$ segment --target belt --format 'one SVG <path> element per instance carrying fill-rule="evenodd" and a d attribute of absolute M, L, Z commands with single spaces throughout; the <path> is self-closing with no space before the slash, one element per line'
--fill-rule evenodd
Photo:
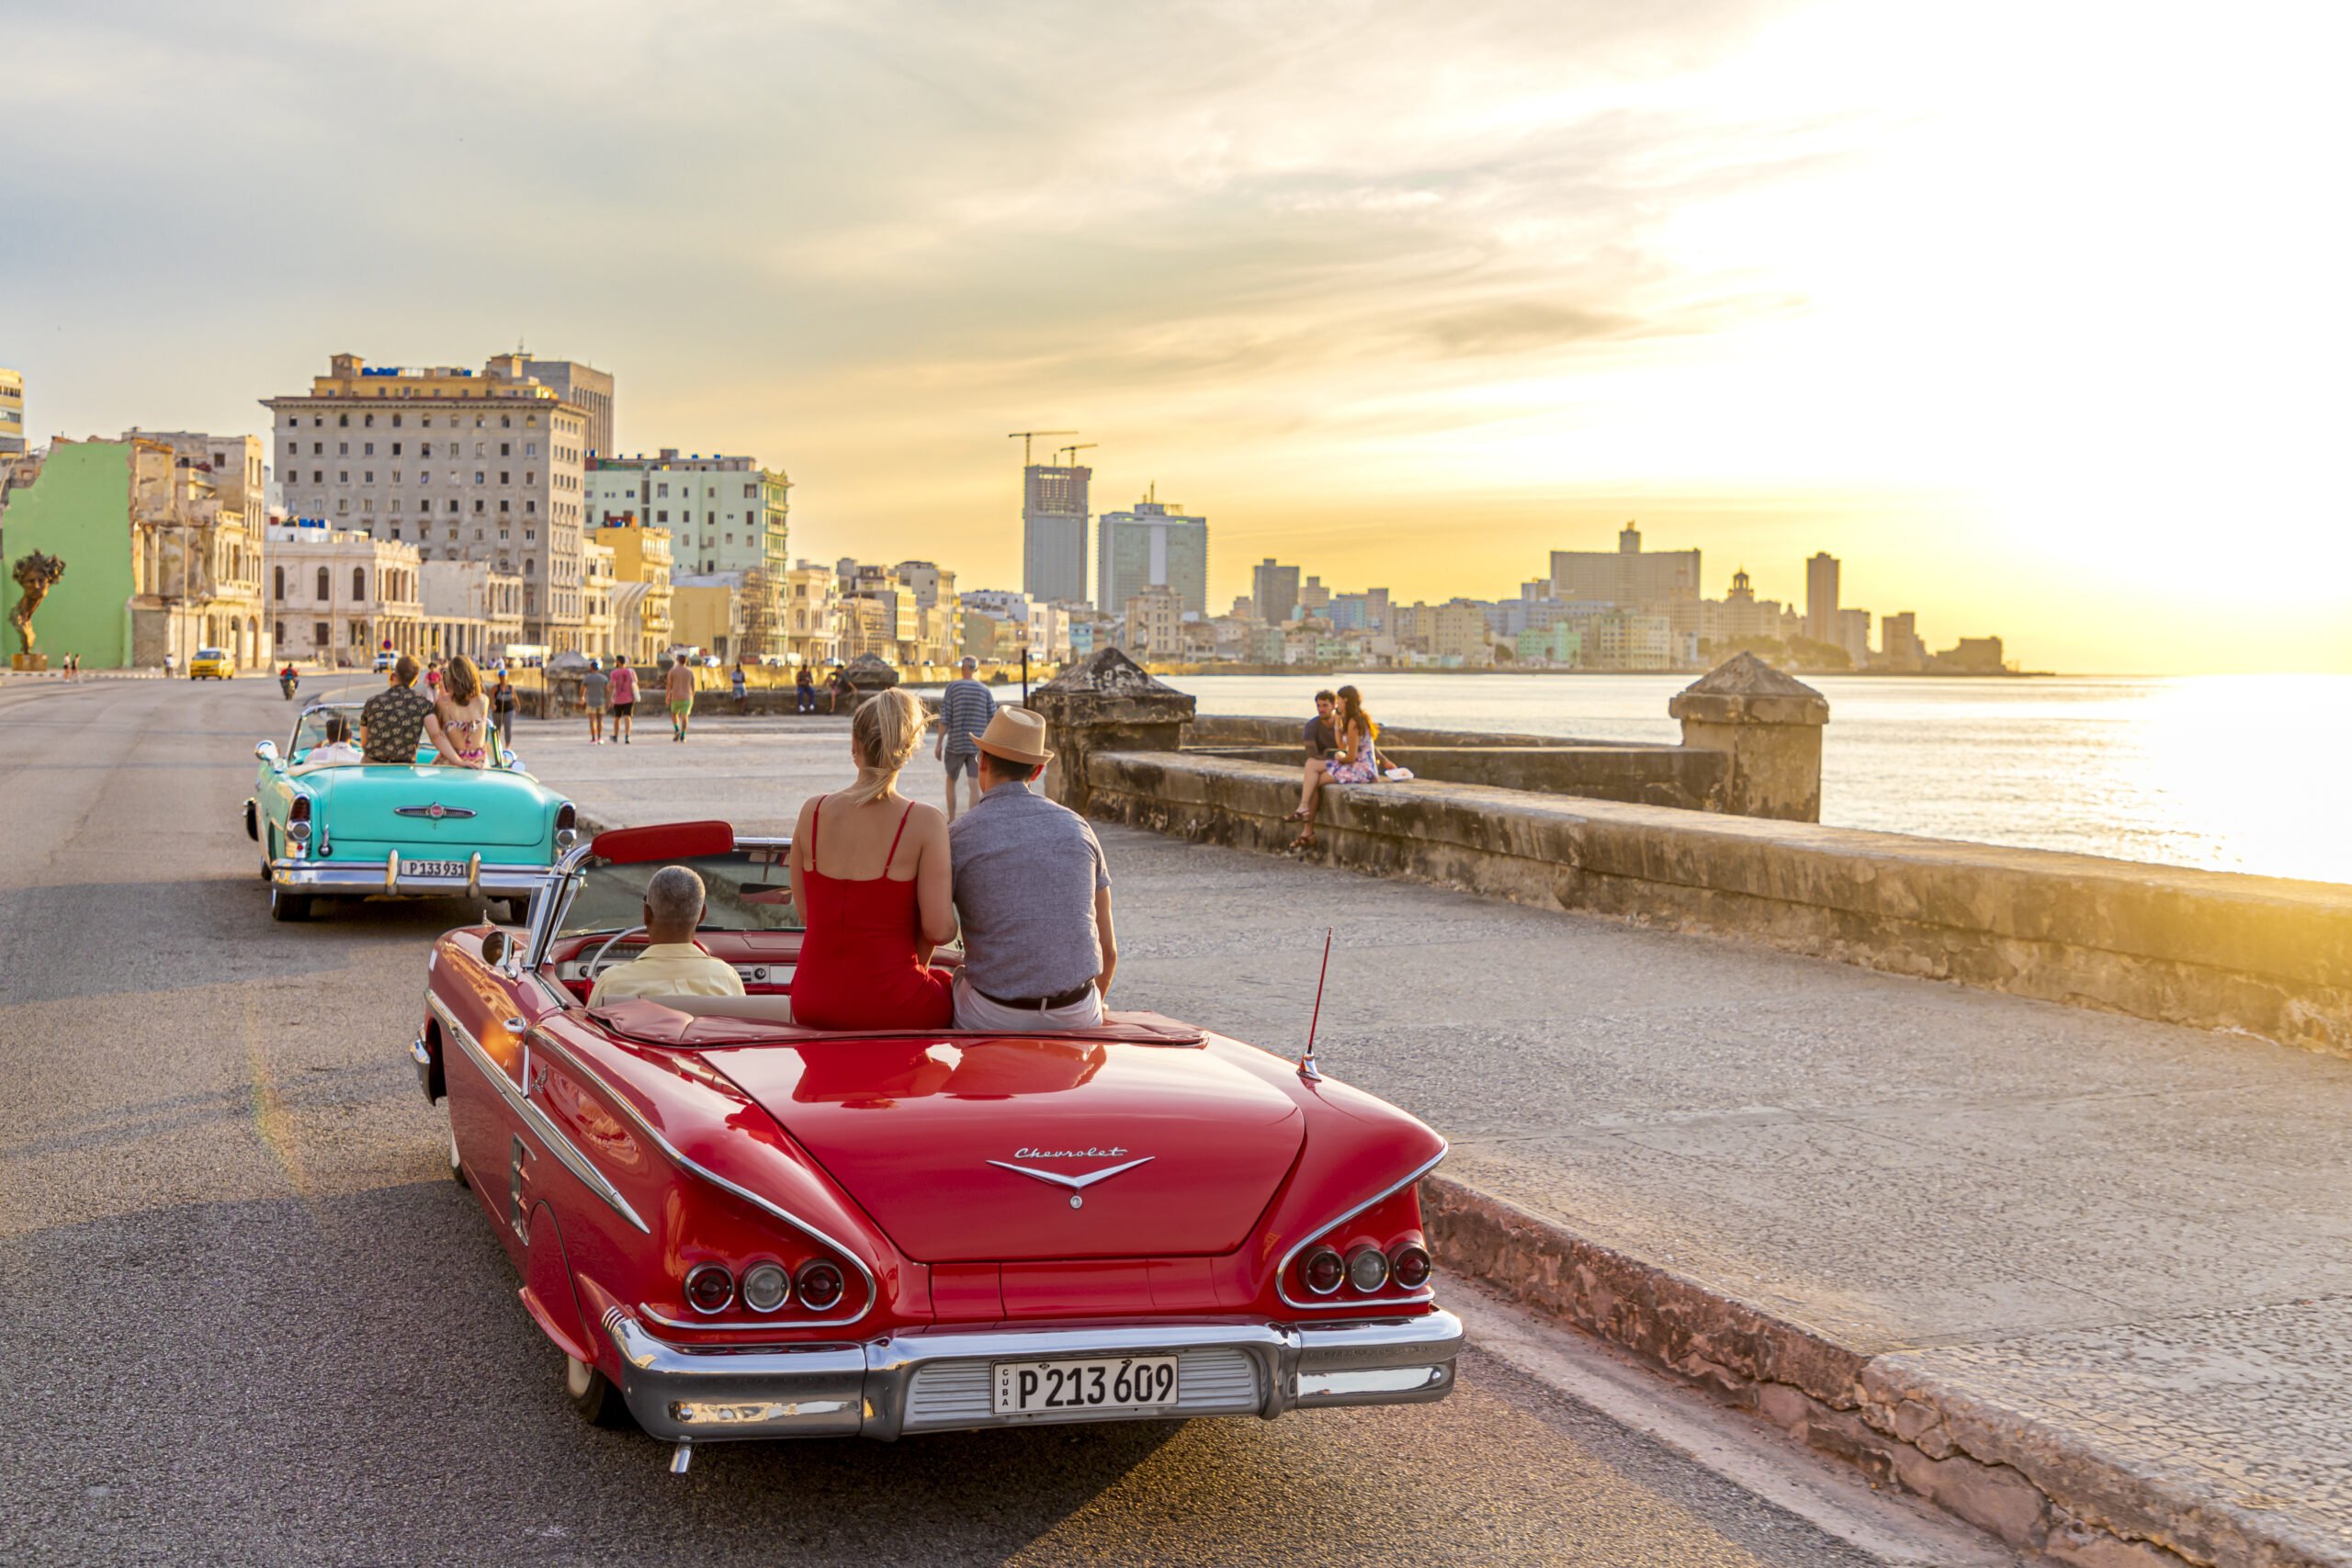
<path fill-rule="evenodd" d="M 1007 998 L 997 997 L 975 986 L 971 987 L 985 998 L 1002 1007 L 1024 1010 L 1052 1010 L 1074 1005 L 1092 991 L 1093 986 L 1091 980 L 1063 993 L 1047 997 L 1019 998 Z"/>

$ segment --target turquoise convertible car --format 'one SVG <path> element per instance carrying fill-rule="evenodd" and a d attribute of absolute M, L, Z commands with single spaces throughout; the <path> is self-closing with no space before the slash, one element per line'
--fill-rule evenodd
<path fill-rule="evenodd" d="M 244 807 L 247 833 L 261 846 L 261 874 L 270 884 L 273 918 L 289 921 L 308 919 L 317 900 L 378 897 L 501 898 L 515 924 L 526 920 L 529 895 L 542 885 L 558 854 L 576 839 L 574 807 L 520 770 L 512 751 L 502 751 L 499 766 L 483 769 L 437 765 L 428 746 L 414 763 L 309 763 L 311 750 L 323 741 L 326 719 L 339 714 L 356 736 L 361 704 L 318 702 L 304 707 L 283 754 L 270 739 L 254 748 L 261 765 L 254 793 Z"/>

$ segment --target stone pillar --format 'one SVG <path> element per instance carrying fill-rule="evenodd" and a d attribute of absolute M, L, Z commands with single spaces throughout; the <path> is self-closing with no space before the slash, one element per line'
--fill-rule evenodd
<path fill-rule="evenodd" d="M 1087 757 L 1097 750 L 1179 750 L 1182 732 L 1193 717 L 1196 700 L 1151 677 L 1120 649 L 1102 649 L 1056 679 L 1032 690 L 1026 705 L 1046 718 L 1048 746 L 1056 754 L 1043 779 L 1047 796 L 1084 816 L 1088 803 Z"/>
<path fill-rule="evenodd" d="M 1821 694 L 1744 650 L 1669 700 L 1669 714 L 1681 721 L 1684 746 L 1729 753 L 1731 761 L 1724 810 L 1732 814 L 1809 822 L 1820 819 L 1822 728 L 1828 719 L 1829 705 Z"/>

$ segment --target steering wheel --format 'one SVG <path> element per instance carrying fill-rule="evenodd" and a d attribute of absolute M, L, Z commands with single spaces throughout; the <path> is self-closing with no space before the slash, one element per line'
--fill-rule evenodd
<path fill-rule="evenodd" d="M 639 924 L 616 932 L 606 940 L 598 949 L 590 962 L 584 976 L 592 983 L 603 973 L 603 960 L 611 947 L 627 937 L 646 932 L 647 927 Z"/>

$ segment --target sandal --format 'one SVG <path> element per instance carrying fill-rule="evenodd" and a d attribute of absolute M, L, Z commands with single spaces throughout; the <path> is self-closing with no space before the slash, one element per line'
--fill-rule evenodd
<path fill-rule="evenodd" d="M 1293 840 L 1288 847 L 1292 850 L 1302 850 L 1313 844 L 1317 840 L 1311 827 Z"/>
<path fill-rule="evenodd" d="M 1312 814 L 1309 809 L 1302 807 L 1295 810 L 1288 814 L 1285 820 L 1295 821 L 1310 821 Z"/>

